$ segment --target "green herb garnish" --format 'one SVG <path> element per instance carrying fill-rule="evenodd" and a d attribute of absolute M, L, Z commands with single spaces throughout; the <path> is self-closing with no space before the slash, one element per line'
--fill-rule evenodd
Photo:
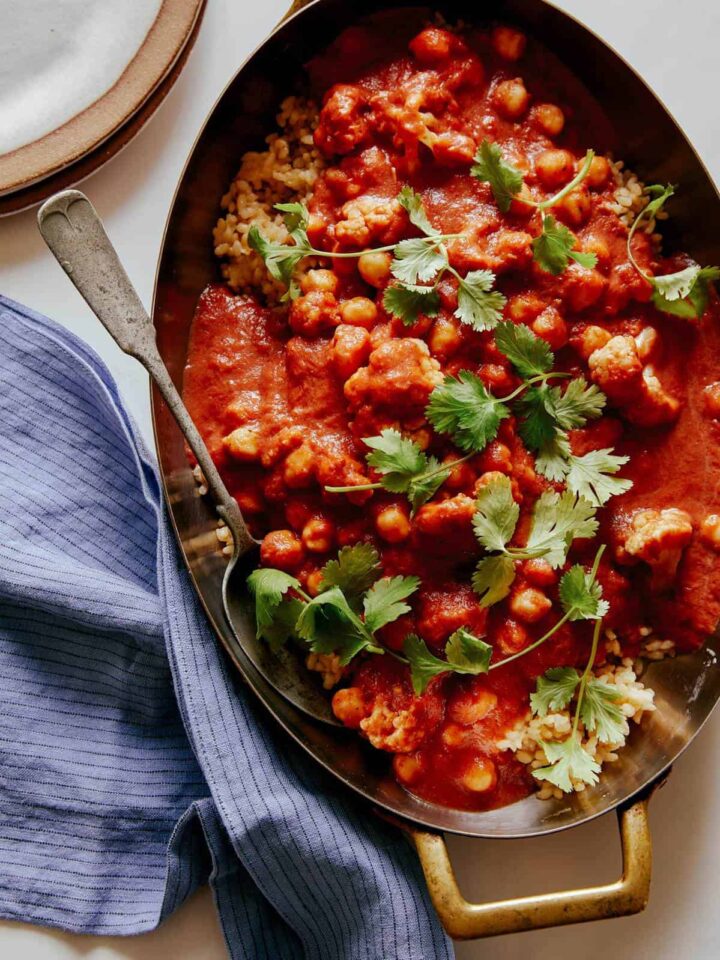
<path fill-rule="evenodd" d="M 479 147 L 471 172 L 479 181 L 489 183 L 499 209 L 507 213 L 513 199 L 521 199 L 524 204 L 537 208 L 540 212 L 548 210 L 557 204 L 587 177 L 595 152 L 588 150 L 581 166 L 575 177 L 556 194 L 542 201 L 537 201 L 529 197 L 519 195 L 525 182 L 522 171 L 504 160 L 501 148 L 485 139 Z M 562 274 L 572 259 L 584 267 L 591 268 L 597 264 L 596 254 L 581 252 L 575 249 L 576 237 L 564 226 L 558 225 L 552 215 L 544 215 L 542 219 L 542 232 L 532 243 L 534 259 L 542 269 L 554 275 Z"/>
<path fill-rule="evenodd" d="M 701 267 L 695 264 L 674 273 L 657 276 L 648 275 L 641 269 L 632 252 L 632 240 L 642 220 L 655 217 L 675 192 L 674 186 L 651 185 L 645 189 L 651 199 L 637 216 L 629 231 L 627 239 L 627 251 L 629 260 L 637 272 L 653 286 L 653 303 L 656 308 L 665 313 L 683 318 L 698 319 L 702 317 L 708 307 L 711 285 L 720 278 L 720 267 Z"/>

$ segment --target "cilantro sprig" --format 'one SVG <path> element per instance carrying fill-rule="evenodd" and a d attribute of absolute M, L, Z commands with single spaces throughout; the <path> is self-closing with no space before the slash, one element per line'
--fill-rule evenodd
<path fill-rule="evenodd" d="M 394 428 L 382 429 L 380 436 L 364 438 L 363 442 L 373 451 L 367 455 L 367 464 L 383 476 L 380 481 L 350 486 L 326 486 L 325 491 L 332 493 L 352 493 L 360 491 L 384 489 L 390 492 L 406 494 L 414 512 L 432 497 L 449 475 L 452 467 L 440 464 L 436 457 L 426 455 L 415 442 L 404 436 Z"/>
<path fill-rule="evenodd" d="M 432 226 L 419 194 L 406 185 L 398 195 L 398 200 L 407 212 L 411 223 L 424 235 L 368 250 L 337 252 L 314 248 L 308 237 L 309 211 L 303 203 L 276 204 L 276 208 L 283 213 L 292 244 L 270 242 L 253 226 L 248 233 L 248 243 L 263 259 L 271 276 L 287 288 L 283 300 L 293 300 L 301 294 L 296 279 L 296 270 L 302 260 L 311 256 L 333 259 L 357 259 L 367 253 L 392 252 L 391 269 L 394 281 L 383 293 L 383 307 L 410 327 L 423 315 L 434 318 L 440 310 L 439 281 L 447 274 L 454 276 L 458 284 L 458 304 L 454 314 L 460 321 L 479 331 L 492 329 L 501 317 L 506 300 L 503 294 L 494 289 L 495 274 L 488 270 L 473 270 L 464 277 L 450 265 L 446 242 L 458 238 L 462 234 L 442 234 Z"/>
<path fill-rule="evenodd" d="M 523 204 L 536 208 L 543 213 L 556 205 L 587 177 L 595 154 L 589 149 L 575 177 L 558 192 L 550 197 L 540 201 L 533 199 L 528 192 L 520 195 L 525 183 L 523 172 L 505 160 L 500 146 L 485 139 L 478 149 L 471 172 L 478 180 L 489 184 L 498 207 L 503 213 L 509 210 L 513 199 L 520 199 Z M 561 275 L 572 260 L 587 268 L 593 268 L 597 263 L 596 254 L 582 252 L 576 249 L 577 239 L 567 227 L 558 224 L 552 214 L 543 214 L 541 234 L 532 241 L 533 258 L 543 270 L 553 275 Z"/>
<path fill-rule="evenodd" d="M 477 497 L 473 526 L 475 537 L 488 554 L 479 561 L 472 579 L 473 588 L 480 597 L 482 606 L 491 606 L 507 596 L 515 579 L 515 561 L 544 557 L 556 570 L 565 563 L 570 546 L 574 539 L 595 537 L 599 524 L 595 516 L 596 508 L 586 499 L 567 490 L 560 494 L 554 491 L 544 491 L 534 505 L 528 536 L 524 546 L 511 546 L 519 519 L 519 507 L 513 496 L 511 483 L 508 477 L 502 476 L 494 479 L 481 489 Z"/>
<path fill-rule="evenodd" d="M 361 652 L 400 656 L 381 645 L 374 634 L 411 610 L 406 600 L 418 589 L 420 581 L 416 576 L 381 577 L 379 554 L 369 543 L 341 549 L 336 560 L 329 561 L 323 568 L 319 594 L 313 598 L 309 596 L 295 577 L 276 569 L 264 568 L 253 571 L 247 582 L 255 601 L 257 636 L 266 640 L 275 649 L 291 639 L 303 641 L 312 653 L 336 653 L 344 666 Z"/>
<path fill-rule="evenodd" d="M 627 242 L 628 259 L 639 274 L 653 286 L 653 305 L 661 311 L 674 316 L 698 319 L 703 316 L 708 306 L 712 284 L 720 278 L 720 267 L 704 267 L 694 264 L 674 273 L 656 276 L 645 273 L 639 265 L 632 251 L 632 241 L 641 222 L 656 216 L 676 191 L 673 185 L 664 186 L 655 184 L 645 188 L 650 199 L 646 206 L 639 212 L 628 233 Z"/>
<path fill-rule="evenodd" d="M 596 621 L 589 658 L 582 675 L 574 668 L 560 667 L 552 668 L 537 680 L 536 690 L 530 697 L 531 711 L 542 718 L 552 711 L 564 710 L 575 699 L 573 723 L 569 737 L 563 742 L 542 742 L 548 764 L 533 771 L 535 777 L 553 784 L 565 792 L 572 792 L 574 780 L 591 785 L 597 783 L 600 766 L 583 746 L 579 730 L 580 723 L 602 743 L 618 744 L 627 732 L 627 722 L 618 705 L 620 694 L 616 687 L 595 677 L 592 672 L 596 660 L 602 621 L 601 617 Z"/>
<path fill-rule="evenodd" d="M 410 634 L 405 638 L 403 649 L 410 665 L 412 686 L 416 694 L 421 696 L 432 678 L 448 672 L 475 675 L 488 673 L 493 647 L 464 628 L 460 628 L 451 635 L 445 647 L 446 660 L 437 657 L 429 651 L 424 641 L 418 635 Z"/>
<path fill-rule="evenodd" d="M 632 485 L 631 481 L 615 476 L 629 458 L 615 456 L 609 448 L 575 457 L 571 452 L 567 430 L 578 428 L 602 413 L 606 399 L 600 390 L 580 377 L 569 380 L 565 391 L 548 383 L 553 378 L 568 378 L 568 374 L 553 371 L 554 355 L 547 343 L 525 325 L 502 321 L 495 330 L 495 341 L 498 348 L 510 361 L 523 382 L 508 395 L 498 398 L 491 394 L 477 375 L 467 370 L 448 376 L 432 392 L 424 414 L 437 433 L 448 435 L 465 455 L 449 464 L 441 464 L 435 457 L 427 455 L 411 440 L 392 428 L 383 430 L 379 437 L 365 438 L 363 442 L 374 451 L 366 457 L 368 464 L 383 476 L 378 481 L 352 486 L 326 486 L 327 492 L 340 493 L 384 489 L 390 492 L 406 494 L 414 512 L 434 495 L 447 478 L 451 469 L 480 452 L 496 437 L 501 423 L 513 413 L 520 418 L 519 432 L 529 449 L 537 453 L 536 468 L 550 480 L 566 483 L 569 489 L 595 506 L 601 506 L 612 496 L 625 492 Z M 507 562 L 495 560 L 501 581 L 507 573 Z"/>

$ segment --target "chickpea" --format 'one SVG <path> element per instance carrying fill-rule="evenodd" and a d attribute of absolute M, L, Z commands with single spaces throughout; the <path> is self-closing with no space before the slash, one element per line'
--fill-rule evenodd
<path fill-rule="evenodd" d="M 391 254 L 387 252 L 375 253 L 366 253 L 361 256 L 358 261 L 358 269 L 363 280 L 370 285 L 379 289 L 386 285 L 390 277 L 390 268 L 392 260 Z"/>
<path fill-rule="evenodd" d="M 347 726 L 357 728 L 368 713 L 360 688 L 354 687 L 349 687 L 337 691 L 332 698 L 332 709 L 336 717 Z"/>
<path fill-rule="evenodd" d="M 524 623 L 532 624 L 537 622 L 543 618 L 551 608 L 553 602 L 540 590 L 533 587 L 526 587 L 515 591 L 511 595 L 509 603 L 509 609 L 514 618 Z"/>
<path fill-rule="evenodd" d="M 534 558 L 526 561 L 523 565 L 523 576 L 533 585 L 539 587 L 549 587 L 554 585 L 558 579 L 558 575 L 547 560 L 540 558 Z"/>
<path fill-rule="evenodd" d="M 600 189 L 605 186 L 611 174 L 611 168 L 609 162 L 605 157 L 599 156 L 595 156 L 592 161 L 585 181 L 588 186 L 593 189 Z"/>
<path fill-rule="evenodd" d="M 344 524 L 339 527 L 337 531 L 337 540 L 340 547 L 345 546 L 352 545 L 361 541 L 365 535 L 365 520 L 355 520 Z"/>
<path fill-rule="evenodd" d="M 508 302 L 506 309 L 507 315 L 509 319 L 516 323 L 523 323 L 528 324 L 544 310 L 547 305 L 545 301 L 533 293 L 524 293 L 512 297 Z"/>
<path fill-rule="evenodd" d="M 300 284 L 302 292 L 305 294 L 315 291 L 336 294 L 339 284 L 338 278 L 332 270 L 322 269 L 309 270 L 303 277 Z"/>
<path fill-rule="evenodd" d="M 303 544 L 306 550 L 312 553 L 328 553 L 332 548 L 334 543 L 335 533 L 335 528 L 333 523 L 327 519 L 315 518 L 308 521 L 303 528 L 301 535 Z"/>
<path fill-rule="evenodd" d="M 575 158 L 570 151 L 563 149 L 549 149 L 543 151 L 535 158 L 534 165 L 536 175 L 542 184 L 548 188 L 555 188 L 563 186 L 571 180 L 575 174 Z"/>
<path fill-rule="evenodd" d="M 377 320 L 378 314 L 377 306 L 371 299 L 364 297 L 355 297 L 342 303 L 341 308 L 341 314 L 342 322 L 348 325 L 362 327 L 369 330 L 373 328 Z"/>
<path fill-rule="evenodd" d="M 450 167 L 463 167 L 472 163 L 476 152 L 476 144 L 472 138 L 456 131 L 447 131 L 437 135 L 433 143 L 432 150 L 434 158 L 441 166 Z"/>
<path fill-rule="evenodd" d="M 592 211 L 592 202 L 584 184 L 581 184 L 560 200 L 553 208 L 558 218 L 569 226 L 579 227 L 587 221 Z"/>
<path fill-rule="evenodd" d="M 235 429 L 223 439 L 223 447 L 232 458 L 244 462 L 251 462 L 257 460 L 260 454 L 258 430 L 251 426 L 243 426 Z"/>
<path fill-rule="evenodd" d="M 264 566 L 275 568 L 289 572 L 297 570 L 305 559 L 305 552 L 302 544 L 296 534 L 289 530 L 276 530 L 267 534 L 262 542 L 259 555 Z"/>
<path fill-rule="evenodd" d="M 716 514 L 710 514 L 702 521 L 700 529 L 700 536 L 710 548 L 720 553 L 720 517 Z"/>
<path fill-rule="evenodd" d="M 561 108 L 556 105 L 548 103 L 545 103 L 536 105 L 532 112 L 532 117 L 537 127 L 549 137 L 557 137 L 563 130 L 565 121 L 565 117 Z"/>
<path fill-rule="evenodd" d="M 575 346 L 582 359 L 588 360 L 592 353 L 604 347 L 612 338 L 612 334 L 604 328 L 596 325 L 588 325 L 582 332 L 579 343 Z"/>
<path fill-rule="evenodd" d="M 496 707 L 498 700 L 497 695 L 492 691 L 481 689 L 460 698 L 449 706 L 448 715 L 451 720 L 461 725 L 470 726 L 482 720 Z"/>
<path fill-rule="evenodd" d="M 246 489 L 236 494 L 236 500 L 240 509 L 244 514 L 261 513 L 265 508 L 265 504 L 259 491 L 251 489 Z"/>
<path fill-rule="evenodd" d="M 510 655 L 524 649 L 528 642 L 528 635 L 526 629 L 520 624 L 513 620 L 507 620 L 502 624 L 497 633 L 496 638 L 497 644 L 502 652 L 507 655 Z"/>
<path fill-rule="evenodd" d="M 298 489 L 310 486 L 314 480 L 315 464 L 315 454 L 309 445 L 303 443 L 289 454 L 286 459 L 283 470 L 283 478 L 286 485 L 292 489 Z"/>
<path fill-rule="evenodd" d="M 467 789 L 473 792 L 482 793 L 486 792 L 494 788 L 497 782 L 497 773 L 495 765 L 489 758 L 479 757 L 475 757 L 463 775 L 462 780 L 463 786 Z"/>
<path fill-rule="evenodd" d="M 422 761 L 417 755 L 409 754 L 396 754 L 393 759 L 393 766 L 396 775 L 401 782 L 407 784 L 411 784 L 417 780 L 423 771 L 424 765 Z"/>
<path fill-rule="evenodd" d="M 381 538 L 389 543 L 400 543 L 410 535 L 411 525 L 405 508 L 399 504 L 388 506 L 379 511 L 375 519 L 376 530 Z"/>
<path fill-rule="evenodd" d="M 474 493 L 477 494 L 484 488 L 496 482 L 500 478 L 506 477 L 506 473 L 498 470 L 489 470 L 482 473 L 480 477 L 476 481 L 474 487 Z"/>
<path fill-rule="evenodd" d="M 428 344 L 431 354 L 443 360 L 449 359 L 461 346 L 462 341 L 458 321 L 445 317 L 439 317 L 434 323 L 428 337 Z"/>
<path fill-rule="evenodd" d="M 499 471 L 506 474 L 512 473 L 513 461 L 512 455 L 510 450 L 506 445 L 496 440 L 489 443 L 486 447 L 481 456 L 481 461 L 484 471 Z"/>
<path fill-rule="evenodd" d="M 478 370 L 478 375 L 485 385 L 489 389 L 495 393 L 512 390 L 513 380 L 510 370 L 505 365 L 494 363 L 483 363 Z"/>
<path fill-rule="evenodd" d="M 316 570 L 307 575 L 305 587 L 308 594 L 313 597 L 319 595 L 321 586 L 323 579 L 323 575 L 321 570 Z"/>
<path fill-rule="evenodd" d="M 526 35 L 519 31 L 511 27 L 505 26 L 499 26 L 493 29 L 491 37 L 492 46 L 499 56 L 510 61 L 516 61 L 520 59 L 525 51 L 527 40 Z"/>
<path fill-rule="evenodd" d="M 367 361 L 371 351 L 371 344 L 370 335 L 365 328 L 341 324 L 336 328 L 331 347 L 331 357 L 336 371 L 343 380 L 347 380 L 354 373 Z"/>
<path fill-rule="evenodd" d="M 521 78 L 516 78 L 511 80 L 503 81 L 496 86 L 492 95 L 493 104 L 501 115 L 510 120 L 517 120 L 525 114 L 530 101 L 530 96 Z"/>
<path fill-rule="evenodd" d="M 458 458 L 454 455 L 449 455 L 443 460 L 444 465 L 451 467 L 450 473 L 444 485 L 449 490 L 457 491 L 471 488 L 475 479 L 475 472 L 468 462 L 462 462 L 453 467 L 453 465 Z"/>
<path fill-rule="evenodd" d="M 451 56 L 453 45 L 453 36 L 449 31 L 436 27 L 428 27 L 419 33 L 409 44 L 410 51 L 416 60 L 424 66 L 435 66 L 445 63 Z"/>
<path fill-rule="evenodd" d="M 720 419 L 720 381 L 709 384 L 705 387 L 703 391 L 704 411 L 706 416 L 713 419 Z"/>
<path fill-rule="evenodd" d="M 527 184 L 523 183 L 518 193 L 511 200 L 509 211 L 513 216 L 527 219 L 535 213 L 536 207 L 532 204 L 533 196 L 531 191 Z"/>
<path fill-rule="evenodd" d="M 553 307 L 547 307 L 533 322 L 531 326 L 534 333 L 546 341 L 553 350 L 558 350 L 567 344 L 568 336 L 568 330 L 566 322 L 558 311 Z"/>
<path fill-rule="evenodd" d="M 584 252 L 590 253 L 596 255 L 598 267 L 605 271 L 609 268 L 611 261 L 611 255 L 609 247 L 605 240 L 598 236 L 594 235 L 590 235 L 585 237 L 582 243 L 582 248 Z"/>
<path fill-rule="evenodd" d="M 462 744 L 466 737 L 467 731 L 457 724 L 451 722 L 442 730 L 441 739 L 445 745 L 451 747 L 456 747 Z"/>

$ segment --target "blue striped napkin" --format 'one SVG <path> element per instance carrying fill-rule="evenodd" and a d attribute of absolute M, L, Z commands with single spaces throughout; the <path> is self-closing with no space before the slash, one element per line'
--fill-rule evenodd
<path fill-rule="evenodd" d="M 397 833 L 360 808 L 261 716 L 230 673 L 193 594 L 164 515 L 155 468 L 125 410 L 110 373 L 88 347 L 58 325 L 0 297 L 0 778 L 0 915 L 87 933 L 130 934 L 152 929 L 209 878 L 232 958 L 422 960 L 452 957 L 452 949 L 434 917 L 414 855 Z"/>

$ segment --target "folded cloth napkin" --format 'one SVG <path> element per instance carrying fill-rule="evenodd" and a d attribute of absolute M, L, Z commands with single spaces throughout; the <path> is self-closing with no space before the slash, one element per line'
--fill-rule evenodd
<path fill-rule="evenodd" d="M 210 880 L 231 958 L 409 960 L 452 957 L 452 949 L 434 917 L 415 856 L 396 832 L 373 817 L 315 766 L 258 711 L 227 666 L 182 567 L 164 512 L 156 472 L 107 369 L 88 347 L 63 328 L 19 305 L 0 297 L 0 796 L 0 915 L 87 933 L 132 934 L 154 928 L 201 883 Z"/>

